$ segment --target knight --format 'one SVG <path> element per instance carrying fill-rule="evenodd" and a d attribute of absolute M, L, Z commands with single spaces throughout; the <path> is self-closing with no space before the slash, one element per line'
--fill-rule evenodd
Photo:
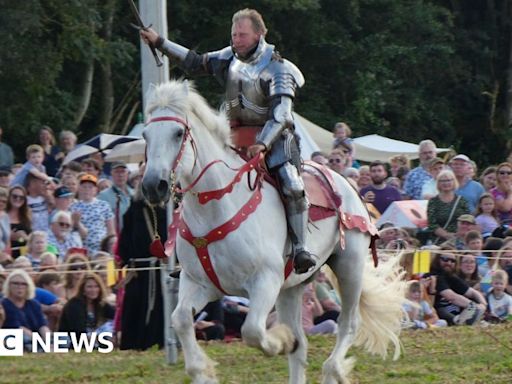
<path fill-rule="evenodd" d="M 163 38 L 150 28 L 140 31 L 141 37 L 147 44 L 151 43 L 164 54 L 176 62 L 187 73 L 191 75 L 209 74 L 214 76 L 227 92 L 224 106 L 231 123 L 233 142 L 239 148 L 245 150 L 252 157 L 264 152 L 267 168 L 277 181 L 285 203 L 289 234 L 292 241 L 292 254 L 295 272 L 299 274 L 306 273 L 317 263 L 305 246 L 306 242 L 308 215 L 308 203 L 305 193 L 303 180 L 300 175 L 301 163 L 299 144 L 294 133 L 294 124 L 292 112 L 296 90 L 304 85 L 305 80 L 301 72 L 294 64 L 280 56 L 273 45 L 267 43 L 265 39 L 267 29 L 261 15 L 254 9 L 243 9 L 233 15 L 231 33 L 231 45 L 221 50 L 199 54 L 174 42 Z"/>

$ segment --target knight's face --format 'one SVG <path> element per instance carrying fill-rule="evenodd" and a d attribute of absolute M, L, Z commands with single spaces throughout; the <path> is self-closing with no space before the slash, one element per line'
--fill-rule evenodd
<path fill-rule="evenodd" d="M 252 22 L 249 18 L 244 18 L 233 24 L 231 33 L 232 41 L 232 46 L 235 52 L 241 57 L 245 58 L 249 53 L 258 43 L 260 39 L 260 34 L 256 33 L 253 28 Z"/>

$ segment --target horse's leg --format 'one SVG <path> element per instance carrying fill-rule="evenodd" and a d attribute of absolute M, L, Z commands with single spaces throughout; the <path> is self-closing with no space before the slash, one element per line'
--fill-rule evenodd
<path fill-rule="evenodd" d="M 367 256 L 368 250 L 368 235 L 361 233 L 356 230 L 346 231 L 346 238 L 345 240 L 346 248 L 343 250 L 338 246 L 333 256 L 329 259 L 328 263 L 337 277 L 341 293 L 342 310 L 338 319 L 338 333 L 335 347 L 328 359 L 323 364 L 323 384 L 340 383 L 349 383 L 348 375 L 352 368 L 355 361 L 353 358 L 345 359 L 345 356 L 348 350 L 353 343 L 360 323 L 359 310 L 359 305 L 362 289 L 362 277 Z"/>
<path fill-rule="evenodd" d="M 271 273 L 261 273 L 248 289 L 250 304 L 250 309 L 241 330 L 243 340 L 247 345 L 261 349 L 266 355 L 271 356 L 279 354 L 286 354 L 293 350 L 294 346 L 294 338 L 292 333 L 288 327 L 280 324 L 267 331 L 266 326 L 266 320 L 278 296 L 283 278 Z"/>
<path fill-rule="evenodd" d="M 302 313 L 302 297 L 304 288 L 303 284 L 281 291 L 276 304 L 279 322 L 288 325 L 291 329 L 297 341 L 295 350 L 288 355 L 289 371 L 289 384 L 302 384 L 306 383 L 305 368 L 307 364 L 307 354 L 308 342 L 302 324 L 301 311 Z"/>
<path fill-rule="evenodd" d="M 193 311 L 196 313 L 202 309 L 208 302 L 214 299 L 212 292 L 197 284 L 188 278 L 186 274 L 182 273 L 180 277 L 179 294 L 178 303 L 172 315 L 172 323 L 180 341 L 183 349 L 186 373 L 192 378 L 194 384 L 203 384 L 218 383 L 214 367 L 215 363 L 203 352 L 196 339 L 193 322 Z"/>

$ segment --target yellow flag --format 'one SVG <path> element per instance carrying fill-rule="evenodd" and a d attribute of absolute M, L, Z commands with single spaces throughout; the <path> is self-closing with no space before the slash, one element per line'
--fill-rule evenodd
<path fill-rule="evenodd" d="M 414 255 L 413 264 L 413 269 L 412 273 L 415 274 L 420 274 L 429 272 L 430 266 L 431 256 L 431 252 L 428 250 L 417 250 Z"/>
<path fill-rule="evenodd" d="M 106 265 L 107 269 L 107 285 L 110 287 L 114 286 L 116 283 L 116 276 L 114 260 L 113 259 L 109 259 L 111 260 L 108 260 Z"/>

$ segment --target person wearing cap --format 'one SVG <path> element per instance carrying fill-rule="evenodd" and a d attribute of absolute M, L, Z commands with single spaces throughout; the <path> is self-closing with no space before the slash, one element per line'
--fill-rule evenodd
<path fill-rule="evenodd" d="M 436 242 L 447 240 L 455 236 L 457 226 L 456 221 L 459 216 L 469 213 L 468 203 L 463 197 L 455 195 L 455 191 L 458 186 L 455 176 L 451 170 L 445 169 L 438 174 L 437 182 L 438 195 L 429 200 L 427 206 L 427 210 L 428 226 L 429 230 L 433 232 L 436 237 Z"/>
<path fill-rule="evenodd" d="M 420 200 L 422 188 L 425 183 L 433 178 L 428 171 L 428 165 L 429 161 L 436 157 L 437 146 L 432 140 L 424 140 L 419 143 L 419 159 L 420 163 L 419 166 L 411 170 L 407 175 L 404 185 L 404 192 L 406 196 L 414 200 Z"/>
<path fill-rule="evenodd" d="M 115 225 L 116 231 L 118 234 L 122 230 L 123 224 L 123 217 L 130 205 L 134 191 L 128 184 L 129 172 L 126 163 L 122 162 L 113 162 L 111 166 L 111 170 L 112 186 L 104 190 L 98 194 L 98 199 L 106 201 L 109 205 L 114 213 L 115 217 Z"/>
<path fill-rule="evenodd" d="M 436 179 L 439 174 L 444 168 L 444 160 L 438 157 L 436 157 L 429 161 L 427 166 L 429 174 L 432 176 L 432 179 L 427 181 L 422 188 L 421 195 L 421 199 L 425 200 L 429 200 L 438 194 L 436 183 Z"/>
<path fill-rule="evenodd" d="M 441 247 L 445 249 L 453 249 L 462 250 L 467 249 L 465 242 L 465 238 L 467 233 L 472 230 L 476 230 L 476 221 L 474 216 L 470 214 L 462 214 L 457 219 L 457 224 L 456 231 L 453 237 L 442 243 Z"/>
<path fill-rule="evenodd" d="M 50 221 L 53 222 L 53 215 L 59 211 L 63 211 L 71 213 L 72 225 L 72 229 L 80 234 L 82 240 L 86 238 L 88 231 L 81 221 L 81 215 L 79 211 L 71 212 L 70 209 L 71 206 L 74 201 L 74 194 L 68 187 L 64 186 L 59 186 L 54 192 L 55 203 L 55 207 L 50 216 Z"/>
<path fill-rule="evenodd" d="M 100 250 L 100 244 L 102 239 L 106 236 L 115 233 L 114 222 L 114 215 L 108 203 L 102 200 L 97 199 L 97 180 L 96 176 L 89 174 L 84 174 L 79 178 L 78 201 L 73 203 L 70 208 L 71 212 L 79 212 L 81 216 L 80 220 L 87 229 L 88 233 L 83 242 L 84 246 L 88 251 L 91 256 Z"/>
<path fill-rule="evenodd" d="M 495 200 L 497 211 L 502 224 L 512 224 L 512 164 L 505 162 L 498 165 L 496 169 L 496 186 L 489 191 L 491 193 Z"/>
<path fill-rule="evenodd" d="M 0 187 L 9 188 L 13 175 L 10 168 L 6 167 L 0 167 Z"/>
<path fill-rule="evenodd" d="M 455 193 L 465 198 L 469 205 L 470 212 L 475 212 L 480 196 L 486 191 L 479 182 L 472 180 L 470 176 L 472 173 L 472 163 L 468 156 L 462 154 L 458 154 L 450 160 L 449 164 L 453 171 L 457 179 L 459 186 Z"/>

